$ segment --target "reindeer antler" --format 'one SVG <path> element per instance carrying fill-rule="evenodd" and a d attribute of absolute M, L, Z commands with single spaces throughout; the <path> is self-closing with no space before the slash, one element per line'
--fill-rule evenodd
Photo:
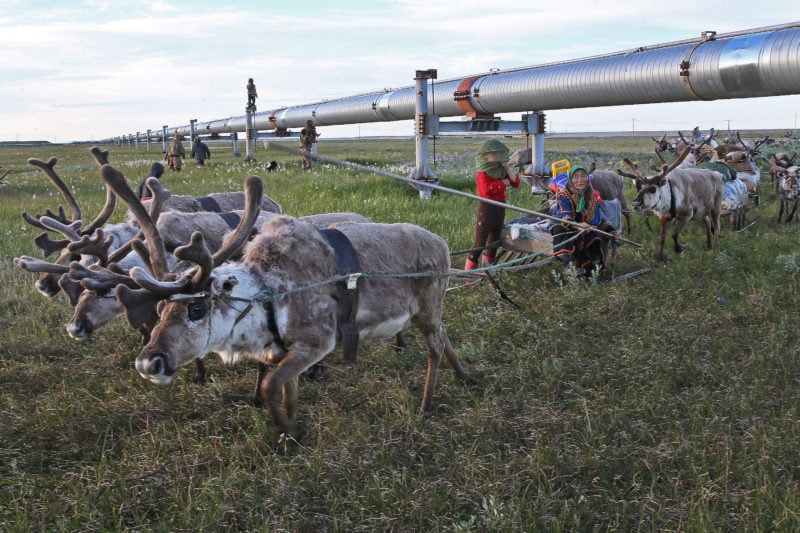
<path fill-rule="evenodd" d="M 90 150 L 96 161 L 100 167 L 107 164 L 110 164 L 108 157 L 109 152 L 107 150 L 103 151 L 98 146 L 93 146 Z"/>
<path fill-rule="evenodd" d="M 763 139 L 756 140 L 754 143 L 754 147 L 751 152 L 751 156 L 757 154 L 759 150 L 760 147 L 765 144 L 769 144 L 772 139 L 771 140 L 767 134 Z"/>
<path fill-rule="evenodd" d="M 14 265 L 29 272 L 38 273 L 44 273 L 63 274 L 68 272 L 68 267 L 65 265 L 60 265 L 28 256 L 22 256 L 18 258 L 14 258 Z"/>
<path fill-rule="evenodd" d="M 82 213 L 74 197 L 71 193 L 66 185 L 56 173 L 54 169 L 57 162 L 57 158 L 53 157 L 46 162 L 36 158 L 32 158 L 28 159 L 28 163 L 39 168 L 49 177 L 51 181 L 61 193 L 70 208 L 72 212 L 72 221 L 82 219 Z"/>
<path fill-rule="evenodd" d="M 52 240 L 47 232 L 43 232 L 34 238 L 34 243 L 42 250 L 45 257 L 49 257 L 52 253 L 61 251 L 71 242 L 66 239 L 55 241 L 57 240 Z"/>
<path fill-rule="evenodd" d="M 73 242 L 80 240 L 81 237 L 80 230 L 83 224 L 82 220 L 76 220 L 69 224 L 64 224 L 63 222 L 47 216 L 42 216 L 38 221 L 47 229 L 59 233 L 68 239 Z"/>
<path fill-rule="evenodd" d="M 192 236 L 190 244 L 177 248 L 174 253 L 177 258 L 195 263 L 199 266 L 192 280 L 193 286 L 198 287 L 208 276 L 212 269 L 222 264 L 238 251 L 248 238 L 260 212 L 261 200 L 263 193 L 263 181 L 257 176 L 250 176 L 245 183 L 245 194 L 246 204 L 245 211 L 236 229 L 226 240 L 217 252 L 212 257 L 201 234 L 196 231 Z"/>
<path fill-rule="evenodd" d="M 263 182 L 260 177 L 253 175 L 247 178 L 244 188 L 245 194 L 245 211 L 235 231 L 227 237 L 221 248 L 212 256 L 214 268 L 221 265 L 237 252 L 251 236 L 251 232 L 259 216 L 263 194 Z"/>
<path fill-rule="evenodd" d="M 697 151 L 705 145 L 710 143 L 711 141 L 715 137 L 716 133 L 714 129 L 712 128 L 709 132 L 709 133 L 703 140 L 700 144 L 695 147 L 694 148 L 695 153 Z"/>
<path fill-rule="evenodd" d="M 191 275 L 187 275 L 176 281 L 163 281 L 155 279 L 146 269 L 136 266 L 131 269 L 130 274 L 131 278 L 143 289 L 147 292 L 160 299 L 166 298 L 175 294 L 186 292 L 192 284 L 192 279 Z M 136 291 L 136 293 L 141 293 L 141 291 Z"/>
<path fill-rule="evenodd" d="M 135 193 L 130 188 L 122 172 L 107 164 L 101 167 L 100 171 L 101 175 L 107 184 L 114 192 L 128 207 L 136 218 L 150 249 L 150 253 L 154 274 L 162 279 L 169 271 L 166 259 L 166 251 L 161 237 L 152 219 L 141 204 Z"/>
<path fill-rule="evenodd" d="M 120 284 L 124 284 L 135 288 L 135 283 L 129 275 L 117 272 L 110 268 L 116 266 L 112 264 L 105 268 L 97 265 L 87 267 L 77 262 L 72 262 L 69 267 L 69 277 L 74 280 L 79 282 L 83 288 L 97 292 L 101 292 L 112 289 Z"/>
<path fill-rule="evenodd" d="M 670 172 L 679 166 L 691 151 L 691 146 L 686 146 L 679 152 L 677 159 L 673 163 L 668 166 L 664 165 L 659 173 L 649 178 L 645 178 L 645 183 L 653 183 L 658 181 L 662 179 Z"/>
<path fill-rule="evenodd" d="M 95 219 L 89 225 L 84 228 L 83 233 L 86 234 L 91 234 L 97 229 L 103 226 L 112 216 L 116 206 L 116 195 L 107 187 L 106 194 L 106 200 L 104 206 Z"/>
<path fill-rule="evenodd" d="M 640 179 L 640 176 L 638 176 L 632 173 L 629 173 L 623 170 L 619 167 L 616 169 L 616 173 L 620 175 L 621 176 L 629 178 L 634 180 L 639 179 Z"/>
<path fill-rule="evenodd" d="M 67 247 L 71 252 L 78 254 L 82 254 L 95 256 L 101 265 L 105 267 L 108 263 L 108 251 L 113 241 L 113 235 L 106 238 L 102 228 L 98 228 L 93 237 L 89 235 L 83 235 L 79 241 L 70 243 Z"/>
<path fill-rule="evenodd" d="M 631 170 L 633 173 L 633 175 L 625 173 L 621 173 L 621 175 L 635 179 L 644 179 L 636 164 L 632 162 L 629 158 L 625 157 L 622 160 Z"/>
<path fill-rule="evenodd" d="M 150 189 L 152 199 L 149 206 L 149 216 L 155 225 L 163 209 L 164 204 L 170 198 L 171 193 L 162 187 L 160 181 L 156 178 L 148 178 L 147 185 Z M 117 262 L 126 255 L 131 252 L 134 241 L 142 238 L 144 232 L 140 231 L 131 240 L 123 244 L 109 256 L 109 262 Z M 149 251 L 147 262 L 149 265 Z"/>

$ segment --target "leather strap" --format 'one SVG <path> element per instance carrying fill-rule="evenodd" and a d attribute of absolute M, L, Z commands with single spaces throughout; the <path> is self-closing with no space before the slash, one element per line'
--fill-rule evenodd
<path fill-rule="evenodd" d="M 350 362 L 355 361 L 357 353 L 359 338 L 358 329 L 355 324 L 355 318 L 357 313 L 358 295 L 357 281 L 353 288 L 349 288 L 346 280 L 336 282 L 339 305 L 337 311 L 338 330 L 342 340 L 344 359 Z M 360 265 L 357 254 L 348 238 L 340 231 L 336 229 L 321 229 L 320 233 L 333 250 L 336 270 L 339 275 L 351 274 L 360 272 Z"/>

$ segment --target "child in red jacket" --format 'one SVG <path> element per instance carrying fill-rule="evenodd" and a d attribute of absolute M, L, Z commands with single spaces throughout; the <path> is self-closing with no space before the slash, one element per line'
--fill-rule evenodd
<path fill-rule="evenodd" d="M 491 200 L 505 203 L 507 186 L 518 188 L 520 184 L 520 178 L 510 168 L 508 164 L 509 156 L 509 148 L 499 141 L 492 139 L 485 142 L 478 152 L 476 158 L 476 183 L 478 196 Z M 478 259 L 481 253 L 480 249 L 499 240 L 505 217 L 505 207 L 495 205 L 480 201 L 476 218 L 475 237 L 473 245 L 474 250 L 467 257 L 464 270 L 472 270 L 479 267 Z M 489 264 L 493 264 L 496 253 L 496 247 L 483 250 L 483 255 Z"/>

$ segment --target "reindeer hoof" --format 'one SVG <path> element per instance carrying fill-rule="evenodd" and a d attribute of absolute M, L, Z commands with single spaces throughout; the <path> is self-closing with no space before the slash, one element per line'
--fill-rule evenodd
<path fill-rule="evenodd" d="M 273 431 L 276 436 L 281 444 L 295 444 L 303 437 L 303 433 L 300 429 L 293 425 L 291 428 L 281 428 L 276 426 L 273 427 Z"/>
<path fill-rule="evenodd" d="M 301 374 L 302 377 L 309 381 L 318 381 L 324 378 L 328 373 L 329 367 L 321 363 L 316 363 L 302 373 Z"/>

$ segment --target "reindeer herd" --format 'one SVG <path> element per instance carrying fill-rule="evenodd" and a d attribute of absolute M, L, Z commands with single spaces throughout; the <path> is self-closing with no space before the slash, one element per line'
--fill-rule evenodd
<path fill-rule="evenodd" d="M 170 383 L 179 368 L 195 360 L 198 364 L 196 380 L 205 378 L 202 358 L 214 351 L 228 364 L 244 357 L 256 359 L 259 371 L 253 401 L 270 410 L 277 434 L 299 437 L 296 421 L 298 378 L 341 344 L 347 359 L 354 359 L 360 341 L 367 343 L 399 336 L 413 324 L 422 334 L 428 349 L 426 381 L 419 414 L 430 408 L 442 354 L 464 384 L 474 383 L 456 356 L 442 322 L 442 309 L 450 272 L 449 248 L 442 238 L 414 224 L 376 224 L 354 213 L 331 213 L 298 218 L 283 216 L 279 205 L 264 195 L 260 177 L 248 177 L 243 192 L 217 196 L 216 201 L 235 210 L 225 213 L 188 212 L 165 208 L 171 196 L 155 177 L 146 180 L 153 199 L 143 205 L 121 172 L 108 162 L 107 152 L 92 149 L 107 189 L 106 204 L 96 218 L 84 227 L 81 208 L 55 170 L 56 161 L 28 160 L 47 175 L 66 200 L 71 215 L 63 208 L 34 216 L 22 213 L 26 222 L 45 231 L 34 240 L 46 256 L 60 253 L 53 263 L 24 255 L 13 261 L 21 269 L 40 274 L 35 286 L 48 297 L 63 289 L 76 311 L 67 328 L 71 337 L 81 341 L 122 313 L 131 327 L 142 333 L 142 348 L 134 364 L 140 375 L 157 383 Z M 119 199 L 129 210 L 128 222 L 107 224 Z M 56 232 L 65 238 L 53 241 L 47 232 Z M 192 201 L 172 205 L 197 205 Z"/>
<path fill-rule="evenodd" d="M 68 205 L 39 215 L 21 214 L 27 223 L 44 231 L 33 240 L 45 257 L 56 256 L 52 262 L 24 255 L 13 260 L 20 269 L 39 274 L 35 287 L 48 298 L 63 290 L 74 311 L 66 328 L 70 337 L 82 342 L 120 315 L 143 336 L 134 367 L 144 377 L 156 383 L 171 383 L 179 368 L 196 361 L 196 381 L 205 380 L 204 356 L 214 351 L 228 364 L 243 358 L 256 359 L 258 370 L 253 402 L 269 409 L 277 434 L 298 437 L 297 414 L 298 379 L 341 344 L 346 359 L 354 360 L 360 343 L 393 338 L 402 346 L 402 332 L 413 324 L 421 332 L 427 347 L 427 371 L 420 415 L 430 407 L 442 354 L 464 384 L 475 383 L 457 359 L 442 321 L 442 308 L 451 270 L 449 247 L 441 237 L 413 224 L 377 224 L 356 213 L 330 213 L 296 218 L 283 215 L 280 204 L 264 195 L 260 177 L 247 178 L 243 192 L 215 194 L 203 199 L 172 196 L 155 177 L 145 180 L 152 199 L 141 202 L 120 171 L 109 163 L 107 152 L 91 148 L 106 188 L 106 203 L 94 219 L 85 225 L 81 208 L 55 169 L 57 161 L 28 160 L 50 179 Z M 602 171 L 593 168 L 594 186 L 605 200 L 618 199 L 630 225 L 624 179 L 631 178 L 635 188 L 632 210 L 653 213 L 661 223 L 657 260 L 664 260 L 663 250 L 670 222 L 675 221 L 672 237 L 676 254 L 683 250 L 679 235 L 690 219 L 705 223 L 708 249 L 717 249 L 721 217 L 743 208 L 760 192 L 743 163 L 751 164 L 763 140 L 750 149 L 737 135 L 739 151 L 726 144 L 713 148 L 718 161 L 744 170 L 726 174 L 722 166 L 698 167 L 712 158 L 712 135 L 695 143 L 681 136 L 671 164 L 662 156 L 671 151 L 664 138 L 657 140 L 656 154 L 664 164 L 653 176 L 645 176 L 631 159 L 622 159 L 628 170 Z M 773 185 L 781 200 L 780 217 L 791 223 L 798 205 L 797 156 L 779 152 L 768 159 Z M 108 223 L 120 202 L 128 209 L 125 222 Z"/>

